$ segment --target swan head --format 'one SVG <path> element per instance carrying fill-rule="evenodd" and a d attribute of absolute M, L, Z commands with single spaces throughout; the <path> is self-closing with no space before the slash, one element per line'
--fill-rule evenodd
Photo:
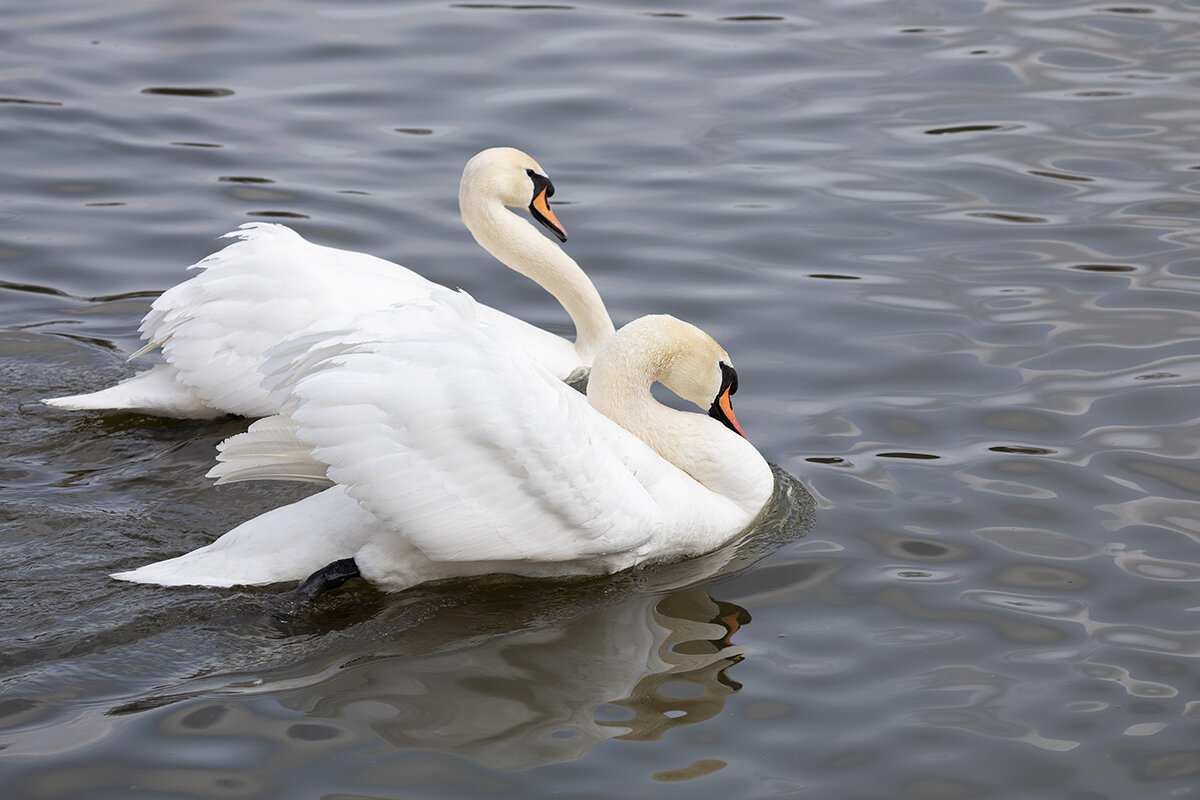
<path fill-rule="evenodd" d="M 660 382 L 678 396 L 694 404 L 739 435 L 745 435 L 733 412 L 730 396 L 737 391 L 737 376 L 728 353 L 709 335 L 695 326 L 668 315 L 651 315 L 634 320 L 616 333 L 595 359 L 589 383 L 588 398 L 602 413 L 618 419 L 605 408 L 620 401 L 609 388 L 625 381 L 639 381 L 648 389 L 651 383 Z"/>
<path fill-rule="evenodd" d="M 554 185 L 539 164 L 527 154 L 514 148 L 498 147 L 482 151 L 469 160 L 462 175 L 459 195 L 461 208 L 466 209 L 479 199 L 497 199 L 503 206 L 528 208 L 532 216 L 562 242 L 567 241 L 567 233 L 549 206 L 549 199 L 554 193 Z"/>

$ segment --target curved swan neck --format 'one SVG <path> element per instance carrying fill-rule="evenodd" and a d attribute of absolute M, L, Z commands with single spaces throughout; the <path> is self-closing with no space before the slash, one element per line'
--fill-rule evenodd
<path fill-rule="evenodd" d="M 644 317 L 618 331 L 595 359 L 589 380 L 588 400 L 593 407 L 642 440 L 664 459 L 680 469 L 711 491 L 732 501 L 752 513 L 757 513 L 765 503 L 775 482 L 769 466 L 754 446 L 716 420 L 700 413 L 676 410 L 659 403 L 650 392 L 653 384 L 668 378 L 678 356 L 687 349 L 687 343 L 664 336 L 659 325 L 645 322 L 662 319 L 681 325 L 671 318 Z"/>
<path fill-rule="evenodd" d="M 538 283 L 555 297 L 567 312 L 576 328 L 576 348 L 582 361 L 590 363 L 602 346 L 613 334 L 614 326 L 603 302 L 593 283 L 573 259 L 524 219 L 508 209 L 499 200 L 486 198 L 464 185 L 460 195 L 460 208 L 464 223 L 479 244 L 502 263 Z"/>

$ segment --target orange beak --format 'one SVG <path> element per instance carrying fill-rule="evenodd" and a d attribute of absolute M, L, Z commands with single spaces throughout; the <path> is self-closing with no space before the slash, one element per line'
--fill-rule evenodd
<path fill-rule="evenodd" d="M 732 408 L 731 400 L 732 386 L 727 386 L 710 408 L 708 415 L 721 422 L 744 438 L 746 435 L 738 422 Z"/>
<path fill-rule="evenodd" d="M 535 195 L 529 208 L 534 217 L 563 243 L 568 239 L 564 228 L 551 209 L 548 200 L 549 189 L 544 188 Z"/>
<path fill-rule="evenodd" d="M 732 408 L 730 393 L 728 390 L 719 397 L 719 407 L 726 417 L 729 425 L 740 435 L 745 439 L 745 434 L 737 420 Z"/>
<path fill-rule="evenodd" d="M 732 408 L 731 395 L 737 391 L 738 385 L 737 373 L 731 365 L 722 361 L 720 365 L 722 377 L 722 384 L 718 396 L 713 402 L 708 412 L 709 416 L 717 420 L 744 438 L 747 438 L 736 418 Z"/>

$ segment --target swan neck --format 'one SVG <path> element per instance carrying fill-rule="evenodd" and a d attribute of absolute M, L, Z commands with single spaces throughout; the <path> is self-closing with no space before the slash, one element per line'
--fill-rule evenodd
<path fill-rule="evenodd" d="M 734 502 L 750 514 L 759 513 L 770 494 L 774 481 L 769 465 L 752 444 L 707 415 L 667 407 L 652 397 L 651 388 L 667 368 L 653 348 L 646 348 L 643 343 L 625 341 L 619 333 L 594 361 L 588 387 L 588 400 L 593 407 L 639 438 L 659 455 L 714 493 Z"/>
<path fill-rule="evenodd" d="M 526 220 L 510 210 L 497 200 L 488 201 L 468 191 L 460 193 L 460 205 L 464 223 L 479 244 L 502 263 L 539 284 L 558 300 L 570 317 L 576 329 L 576 349 L 581 359 L 589 364 L 615 330 L 610 317 L 596 287 L 576 262 Z"/>

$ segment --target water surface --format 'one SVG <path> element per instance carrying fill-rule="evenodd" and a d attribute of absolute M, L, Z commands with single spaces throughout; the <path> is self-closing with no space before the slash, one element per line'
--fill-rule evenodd
<path fill-rule="evenodd" d="M 1199 703 L 1200 450 L 1200 158 L 1195 154 L 1200 3 L 926 2 L 496 4 L 367 2 L 140 3 L 49 0 L 0 8 L 0 270 L 1 486 L 0 795 L 13 798 L 569 797 L 1168 798 L 1200 796 Z M 199 423 L 52 411 L 37 398 L 98 388 L 152 363 L 125 363 L 148 303 L 242 221 L 283 221 L 317 242 L 380 254 L 548 328 L 567 331 L 566 317 L 537 286 L 495 265 L 460 226 L 455 203 L 461 165 L 479 149 L 507 143 L 531 152 L 553 176 L 570 252 L 591 274 L 618 322 L 666 311 L 705 327 L 732 353 L 741 378 L 737 412 L 752 441 L 817 499 L 817 510 L 711 559 L 598 580 L 552 582 L 481 580 L 392 595 L 352 586 L 284 623 L 273 619 L 267 590 L 164 589 L 111 582 L 106 574 L 193 549 L 253 515 L 303 496 L 305 487 L 261 484 L 214 488 L 203 478 L 217 441 L 245 428 L 241 419 Z"/>

